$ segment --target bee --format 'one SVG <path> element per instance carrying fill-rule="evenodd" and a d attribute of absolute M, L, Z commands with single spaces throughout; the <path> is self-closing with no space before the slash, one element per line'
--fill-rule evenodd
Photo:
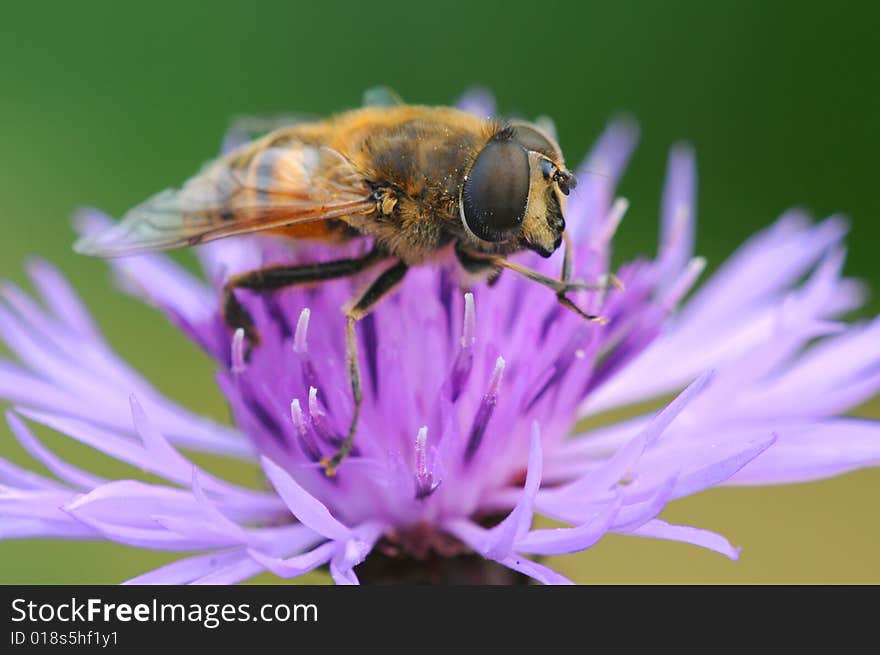
<path fill-rule="evenodd" d="M 107 257 L 184 247 L 236 235 L 263 231 L 291 239 L 341 243 L 357 239 L 369 239 L 372 248 L 362 256 L 291 266 L 275 266 L 234 275 L 224 285 L 223 315 L 231 329 L 242 329 L 252 349 L 261 340 L 250 315 L 234 294 L 237 288 L 263 292 L 346 277 L 381 267 L 371 284 L 345 307 L 347 361 L 355 410 L 346 436 L 335 455 L 322 461 L 326 473 L 331 476 L 353 447 L 362 398 L 355 325 L 400 284 L 409 269 L 454 256 L 467 273 L 495 277 L 505 268 L 552 289 L 561 303 L 589 321 L 602 320 L 581 310 L 566 294 L 597 286 L 571 280 L 571 247 L 565 231 L 566 198 L 576 183 L 553 136 L 536 124 L 482 118 L 455 108 L 405 105 L 390 91 L 372 90 L 367 105 L 329 118 L 279 126 L 260 138 L 247 142 L 209 164 L 177 190 L 165 190 L 127 212 L 121 221 L 104 232 L 83 237 L 73 246 L 78 253 Z M 558 280 L 511 261 L 507 256 L 527 249 L 547 258 L 565 243 L 565 256 Z"/>

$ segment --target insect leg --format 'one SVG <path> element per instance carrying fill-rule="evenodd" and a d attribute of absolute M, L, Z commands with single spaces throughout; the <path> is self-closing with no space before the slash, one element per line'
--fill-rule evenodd
<path fill-rule="evenodd" d="M 604 323 L 604 319 L 598 316 L 585 313 L 567 297 L 566 293 L 571 287 L 571 279 L 573 264 L 573 247 L 571 239 L 567 232 L 563 232 L 563 244 L 564 250 L 562 268 L 559 281 L 564 286 L 556 290 L 557 299 L 562 305 L 578 314 L 587 320 Z"/>
<path fill-rule="evenodd" d="M 242 328 L 251 346 L 256 346 L 260 340 L 251 316 L 235 296 L 234 289 L 244 288 L 260 292 L 266 292 L 290 286 L 306 284 L 351 276 L 386 258 L 385 254 L 376 249 L 361 257 L 311 264 L 292 266 L 275 266 L 243 273 L 230 278 L 224 286 L 223 311 L 226 323 L 233 328 Z"/>
<path fill-rule="evenodd" d="M 601 323 L 605 322 L 602 317 L 586 313 L 567 297 L 567 292 L 583 290 L 606 290 L 609 285 L 621 288 L 621 283 L 612 273 L 598 283 L 594 284 L 570 280 L 572 265 L 571 241 L 565 237 L 565 252 L 561 280 L 551 277 L 500 256 L 467 252 L 467 256 L 475 260 L 482 259 L 499 269 L 506 268 L 511 270 L 554 291 L 560 304 L 580 315 L 584 319 Z"/>
<path fill-rule="evenodd" d="M 329 458 L 323 458 L 321 462 L 327 476 L 335 476 L 336 469 L 352 449 L 362 401 L 362 389 L 355 328 L 357 322 L 369 314 L 378 302 L 394 289 L 402 280 L 409 268 L 402 262 L 398 262 L 379 276 L 346 310 L 346 346 L 347 362 L 354 403 L 354 409 L 347 436 L 335 455 Z"/>
<path fill-rule="evenodd" d="M 570 283 L 573 265 L 573 245 L 570 237 L 567 231 L 563 231 L 563 240 L 564 254 L 561 275 L 561 281 L 566 284 Z"/>

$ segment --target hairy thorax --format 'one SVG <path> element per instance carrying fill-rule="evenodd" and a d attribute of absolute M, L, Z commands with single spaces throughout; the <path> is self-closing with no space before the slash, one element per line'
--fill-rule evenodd
<path fill-rule="evenodd" d="M 386 250 L 408 264 L 417 264 L 432 258 L 449 243 L 464 236 L 458 206 L 459 193 L 469 166 L 491 132 L 491 124 L 459 111 L 446 109 L 407 108 L 382 116 L 380 123 L 371 122 L 367 130 L 365 116 L 354 116 L 344 152 L 361 172 L 373 190 L 377 202 L 375 214 L 347 219 L 352 226 L 376 239 Z"/>

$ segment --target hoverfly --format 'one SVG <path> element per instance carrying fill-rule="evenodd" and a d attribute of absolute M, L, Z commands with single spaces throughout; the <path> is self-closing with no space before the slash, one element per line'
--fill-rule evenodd
<path fill-rule="evenodd" d="M 240 234 L 265 231 L 293 239 L 341 242 L 364 238 L 372 239 L 372 249 L 363 256 L 303 265 L 270 267 L 234 275 L 224 285 L 223 315 L 230 328 L 242 328 L 252 348 L 259 344 L 259 335 L 248 312 L 234 295 L 237 288 L 263 292 L 350 276 L 369 269 L 384 267 L 371 284 L 345 307 L 347 362 L 355 406 L 349 430 L 337 453 L 321 462 L 330 476 L 352 448 L 363 397 L 354 326 L 403 280 L 408 268 L 435 261 L 449 252 L 468 273 L 495 276 L 507 268 L 555 291 L 558 301 L 587 320 L 602 320 L 581 310 L 566 296 L 569 292 L 598 286 L 571 280 L 571 247 L 565 232 L 566 198 L 576 183 L 553 136 L 536 124 L 482 118 L 455 108 L 405 105 L 389 90 L 370 90 L 364 107 L 325 119 L 280 126 L 210 163 L 177 190 L 165 190 L 127 212 L 121 221 L 104 232 L 82 238 L 73 246 L 78 253 L 106 257 L 178 248 Z M 528 248 L 547 258 L 565 242 L 565 256 L 559 280 L 510 261 L 506 256 Z"/>

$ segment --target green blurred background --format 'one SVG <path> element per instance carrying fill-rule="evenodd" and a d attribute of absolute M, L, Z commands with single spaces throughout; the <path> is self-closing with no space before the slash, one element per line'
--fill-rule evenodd
<path fill-rule="evenodd" d="M 629 255 L 653 249 L 666 153 L 671 143 L 684 138 L 696 145 L 700 175 L 698 249 L 716 267 L 741 241 L 793 204 L 805 206 L 820 217 L 839 210 L 853 218 L 847 272 L 879 287 L 880 198 L 876 184 L 879 132 L 877 12 L 864 2 L 565 2 L 514 0 L 502 3 L 223 1 L 195 3 L 167 0 L 133 3 L 95 1 L 17 3 L 6 8 L 0 26 L 0 142 L 2 146 L 0 276 L 24 283 L 22 264 L 30 254 L 50 259 L 71 277 L 117 349 L 171 397 L 221 419 L 227 413 L 212 383 L 210 363 L 156 314 L 112 290 L 104 263 L 73 255 L 69 216 L 75 207 L 89 203 L 117 215 L 156 190 L 179 183 L 216 152 L 229 116 L 245 113 L 310 112 L 321 114 L 355 106 L 365 88 L 386 83 L 411 102 L 445 104 L 476 83 L 493 89 L 503 111 L 554 116 L 568 160 L 578 162 L 610 116 L 624 110 L 642 123 L 642 143 L 623 181 L 622 192 L 633 204 L 618 236 L 618 253 Z M 717 530 L 745 549 L 737 563 L 687 545 L 611 536 L 587 553 L 560 559 L 558 566 L 578 582 L 880 582 L 879 471 L 864 471 L 830 481 L 776 488 L 719 489 L 671 504 L 664 517 Z M 113 583 L 175 558 L 111 544 L 0 541 L 0 583 Z M 66 456 L 85 459 L 108 473 L 119 469 L 48 435 L 47 443 Z M 0 453 L 20 462 L 28 461 L 3 426 L 0 430 Z M 255 474 L 221 465 L 221 470 L 248 480 Z M 858 411 L 878 418 L 880 406 L 876 401 Z M 875 296 L 868 310 L 880 309 Z"/>

